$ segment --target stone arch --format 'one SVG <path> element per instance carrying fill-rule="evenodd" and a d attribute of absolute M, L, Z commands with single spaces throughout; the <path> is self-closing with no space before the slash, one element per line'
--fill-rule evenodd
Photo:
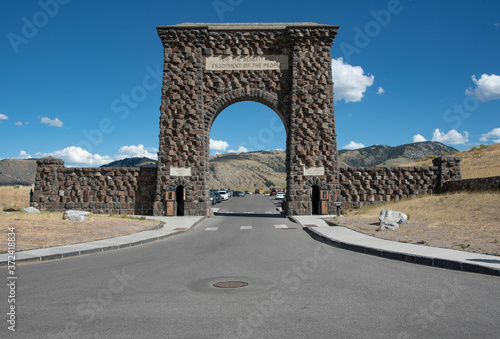
<path fill-rule="evenodd" d="M 334 114 L 333 87 L 330 50 L 339 27 L 309 23 L 249 24 L 200 24 L 186 23 L 156 28 L 164 47 L 164 63 L 157 179 L 154 214 L 163 216 L 165 191 L 168 186 L 184 185 L 186 194 L 185 215 L 210 215 L 210 197 L 208 188 L 209 134 L 213 121 L 225 108 L 235 103 L 248 100 L 262 103 L 276 112 L 284 124 L 287 136 L 286 148 L 287 192 L 287 202 L 285 209 L 287 215 L 310 215 L 310 197 L 306 194 L 308 182 L 313 175 L 333 187 L 330 196 L 336 197 L 338 184 L 337 149 Z M 334 210 L 333 198 L 330 209 Z"/>
<path fill-rule="evenodd" d="M 242 89 L 237 89 L 228 92 L 221 96 L 211 104 L 207 111 L 205 118 L 205 128 L 209 130 L 217 116 L 226 108 L 236 103 L 244 101 L 254 101 L 263 104 L 274 111 L 280 118 L 284 125 L 288 134 L 289 124 L 289 113 L 286 105 L 279 100 L 277 96 L 268 92 L 258 89 L 252 89 L 248 90 Z"/>

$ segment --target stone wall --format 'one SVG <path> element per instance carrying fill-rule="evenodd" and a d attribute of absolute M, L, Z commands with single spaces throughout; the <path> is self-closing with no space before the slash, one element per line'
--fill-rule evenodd
<path fill-rule="evenodd" d="M 31 205 L 43 210 L 54 211 L 60 211 L 70 209 L 76 209 L 89 211 L 100 214 L 109 213 L 121 214 L 152 215 L 153 211 L 153 205 L 157 174 L 156 168 L 64 168 L 62 160 L 50 157 L 38 160 L 34 191 Z"/>
<path fill-rule="evenodd" d="M 496 190 L 500 190 L 500 176 L 496 176 L 494 177 L 489 177 L 468 179 L 464 179 L 446 182 L 442 188 L 442 192 L 449 192 L 472 191 L 481 191 Z"/>
<path fill-rule="evenodd" d="M 341 201 L 345 202 L 347 207 L 359 208 L 367 204 L 395 201 L 424 194 L 438 193 L 446 190 L 447 185 L 453 185 L 454 182 L 461 179 L 460 162 L 460 157 L 444 156 L 433 159 L 433 166 L 425 167 L 358 167 L 340 168 L 340 181 Z"/>

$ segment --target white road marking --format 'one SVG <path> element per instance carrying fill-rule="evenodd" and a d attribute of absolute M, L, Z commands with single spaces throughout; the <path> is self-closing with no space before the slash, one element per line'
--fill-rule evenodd
<path fill-rule="evenodd" d="M 218 227 L 208 227 L 204 230 L 207 231 L 217 231 L 218 229 Z"/>
<path fill-rule="evenodd" d="M 275 228 L 279 229 L 288 228 L 288 226 L 284 225 L 274 225 Z"/>
<path fill-rule="evenodd" d="M 254 227 L 250 226 L 241 226 L 240 229 L 243 230 L 250 230 Z"/>
<path fill-rule="evenodd" d="M 243 212 L 246 214 L 253 214 L 256 212 Z"/>

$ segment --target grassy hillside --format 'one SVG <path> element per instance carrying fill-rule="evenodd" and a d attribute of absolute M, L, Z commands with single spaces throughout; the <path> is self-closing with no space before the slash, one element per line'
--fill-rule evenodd
<path fill-rule="evenodd" d="M 376 145 L 354 150 L 339 150 L 339 167 L 367 167 L 380 166 L 384 167 L 397 166 L 401 166 L 415 160 L 433 155 L 437 155 L 444 153 L 457 152 L 455 148 L 450 147 L 438 142 L 427 141 L 427 142 L 412 143 L 393 147 L 381 145 Z"/>
<path fill-rule="evenodd" d="M 273 183 L 272 187 L 286 187 L 286 169 L 285 160 L 286 156 L 284 151 L 262 151 L 260 152 L 255 152 L 238 154 L 234 153 L 228 153 L 211 157 L 209 164 L 209 174 L 210 188 L 229 188 L 235 190 L 245 190 L 266 189 L 266 180 Z"/>
<path fill-rule="evenodd" d="M 500 176 L 500 144 L 494 144 L 492 145 L 483 145 L 474 147 L 469 150 L 455 153 L 453 155 L 461 158 L 461 164 L 462 178 L 466 179 L 470 178 L 474 178 L 496 176 Z M 429 157 L 406 165 L 404 166 L 432 166 L 432 159 L 435 157 Z"/>

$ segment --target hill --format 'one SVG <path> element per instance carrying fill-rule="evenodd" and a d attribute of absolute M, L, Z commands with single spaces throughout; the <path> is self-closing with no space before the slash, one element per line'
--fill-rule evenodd
<path fill-rule="evenodd" d="M 286 156 L 284 151 L 259 151 L 257 152 L 243 153 L 239 154 L 233 153 L 228 153 L 211 157 L 209 163 L 209 179 L 211 188 L 228 188 L 236 190 L 255 190 L 256 188 L 263 189 L 267 187 L 266 182 L 273 182 L 269 186 L 278 187 L 286 187 L 286 167 L 285 162 Z"/>
<path fill-rule="evenodd" d="M 36 159 L 23 160 L 19 159 L 4 159 L 0 161 L 0 185 L 33 185 L 35 180 L 37 163 L 36 165 Z"/>
<path fill-rule="evenodd" d="M 102 167 L 156 167 L 157 165 L 157 161 L 146 157 L 135 157 L 133 158 L 128 158 L 112 162 L 101 166 Z"/>
<path fill-rule="evenodd" d="M 470 178 L 474 178 L 496 176 L 500 176 L 500 144 L 495 144 L 491 145 L 482 145 L 473 147 L 469 150 L 455 153 L 454 156 L 457 156 L 461 158 L 461 166 L 462 178 L 466 179 Z M 405 166 L 431 166 L 433 157 L 431 156 L 408 164 Z"/>
<path fill-rule="evenodd" d="M 438 142 L 427 141 L 423 142 L 407 144 L 394 147 L 379 145 L 375 145 L 355 150 L 339 150 L 339 167 L 365 167 L 380 166 L 384 167 L 399 166 L 433 155 L 439 155 L 443 153 L 447 153 L 458 152 L 455 148 L 447 146 Z"/>

